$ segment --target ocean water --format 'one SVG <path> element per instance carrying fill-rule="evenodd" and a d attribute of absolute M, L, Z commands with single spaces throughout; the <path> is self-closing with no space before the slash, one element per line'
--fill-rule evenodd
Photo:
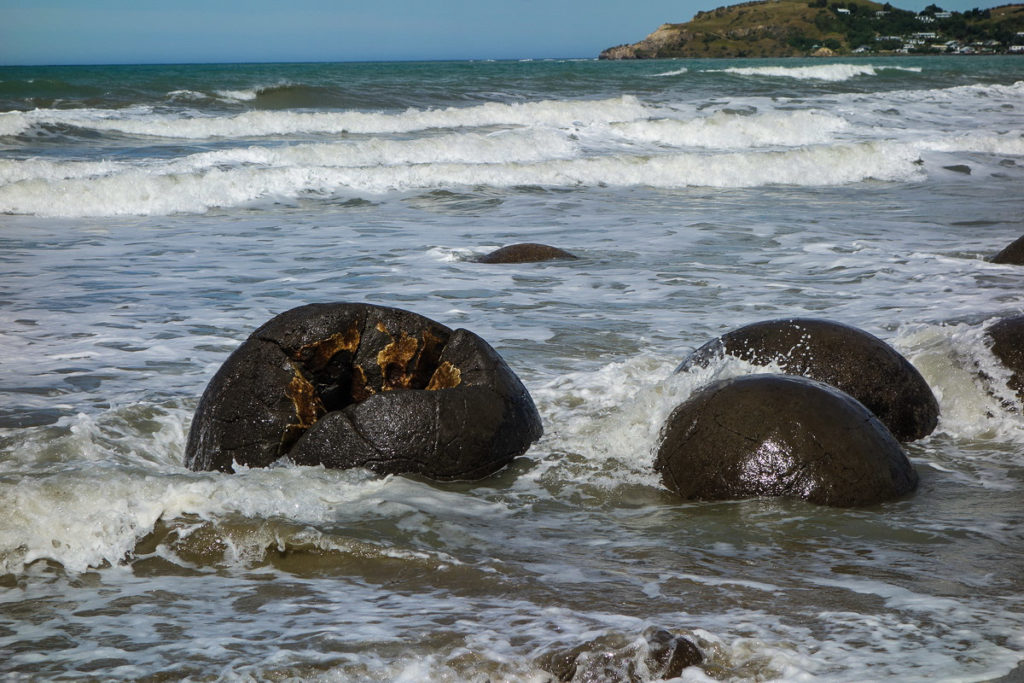
<path fill-rule="evenodd" d="M 983 335 L 994 320 L 1024 313 L 1024 269 L 985 260 L 1024 233 L 1024 58 L 931 58 L 859 60 L 575 61 L 0 68 L 0 677 L 80 679 L 544 681 L 546 656 L 584 645 L 578 680 L 657 679 L 645 659 L 655 628 L 688 637 L 706 661 L 683 672 L 684 681 L 983 681 L 1019 675 L 1024 653 L 1024 418 Z M 229 475 L 186 471 L 182 451 L 197 399 L 225 357 L 263 321 L 294 306 L 321 301 L 356 301 L 404 308 L 479 334 L 497 349 L 530 390 L 545 425 L 545 436 L 507 469 L 483 481 L 452 483 L 287 465 Z M 886 340 L 922 371 L 943 411 L 934 434 L 905 447 L 922 480 L 913 496 L 867 509 L 831 509 L 783 499 L 683 503 L 664 490 L 651 468 L 662 422 L 673 407 L 714 378 L 760 371 L 735 361 L 677 376 L 672 369 L 694 348 L 724 331 L 758 320 L 800 315 L 855 325 Z M 522 241 L 550 243 L 579 255 L 575 261 L 498 266 L 472 260 L 495 247 Z"/>

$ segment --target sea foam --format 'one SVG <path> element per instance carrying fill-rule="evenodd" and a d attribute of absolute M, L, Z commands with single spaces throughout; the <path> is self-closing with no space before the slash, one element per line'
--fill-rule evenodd
<path fill-rule="evenodd" d="M 157 114 L 150 110 L 132 111 L 88 109 L 70 110 L 37 110 L 29 112 L 10 112 L 0 116 L 0 135 L 17 135 L 36 125 L 65 124 L 89 130 L 116 132 L 141 136 L 189 139 L 224 138 L 241 138 L 305 134 L 386 134 L 407 133 L 432 129 L 468 128 L 492 126 L 565 126 L 576 122 L 589 123 L 628 120 L 648 117 L 652 109 L 633 96 L 627 95 L 618 98 L 591 101 L 555 100 L 509 104 L 493 102 L 467 107 L 452 107 L 440 109 L 411 109 L 398 113 L 350 111 L 340 112 L 252 111 L 232 116 L 188 116 L 180 114 Z"/>
<path fill-rule="evenodd" d="M 720 112 L 710 116 L 687 120 L 661 119 L 616 123 L 606 127 L 610 134 L 631 141 L 683 147 L 698 147 L 728 149 L 775 146 L 795 146 L 819 144 L 831 141 L 837 133 L 846 130 L 849 126 L 845 119 L 836 115 L 813 111 L 773 112 L 749 116 Z"/>
<path fill-rule="evenodd" d="M 736 67 L 721 69 L 722 72 L 745 76 L 776 77 L 792 78 L 803 80 L 817 80 L 837 82 L 849 80 L 861 76 L 877 76 L 881 70 L 904 71 L 916 73 L 921 73 L 921 67 L 898 67 L 890 66 L 880 67 L 867 64 L 825 64 L 821 65 L 795 67 L 779 66 L 749 67 Z"/>
<path fill-rule="evenodd" d="M 56 180 L 36 179 L 24 180 L 0 187 L 0 212 L 53 216 L 155 215 L 201 212 L 212 207 L 239 206 L 258 199 L 292 198 L 304 193 L 367 192 L 376 194 L 423 189 L 482 186 L 502 188 L 532 185 L 550 187 L 643 186 L 663 188 L 704 187 L 754 187 L 772 185 L 823 186 L 853 183 L 871 179 L 882 181 L 907 181 L 923 172 L 915 165 L 919 152 L 910 145 L 875 142 L 805 147 L 781 151 L 723 153 L 716 155 L 677 153 L 654 156 L 622 155 L 522 162 L 478 163 L 446 162 L 364 167 L 297 166 L 208 168 L 186 172 L 157 172 L 136 166 L 119 173 L 93 178 L 71 177 Z"/>

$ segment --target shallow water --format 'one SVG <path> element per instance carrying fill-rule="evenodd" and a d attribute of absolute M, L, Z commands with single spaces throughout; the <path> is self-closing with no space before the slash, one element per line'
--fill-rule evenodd
<path fill-rule="evenodd" d="M 683 680 L 990 680 L 1008 673 L 1024 659 L 1024 421 L 983 336 L 986 325 L 1024 310 L 1020 269 L 984 260 L 1024 233 L 1024 61 L 931 57 L 918 60 L 575 62 L 0 69 L 0 345 L 0 673 L 69 678 L 424 680 L 545 680 L 544 657 L 592 641 L 595 653 L 617 647 L 620 668 L 648 680 L 645 634 L 658 627 L 694 640 L 706 657 Z M 545 436 L 509 468 L 481 482 L 437 484 L 412 478 L 289 466 L 224 474 L 188 472 L 181 460 L 197 397 L 228 354 L 268 317 L 313 301 L 360 301 L 409 309 L 488 339 L 529 388 L 544 420 Z M 759 371 L 735 360 L 688 374 L 671 374 L 688 352 L 728 328 L 794 314 L 853 324 L 888 341 L 922 371 L 943 413 L 935 434 L 906 448 L 922 480 L 912 497 L 875 507 L 843 511 L 776 499 L 684 504 L 663 489 L 651 468 L 661 423 L 675 405 L 713 378 Z M 472 256 L 522 240 L 555 244 L 581 257 L 575 261 L 499 266 L 474 263 Z"/>

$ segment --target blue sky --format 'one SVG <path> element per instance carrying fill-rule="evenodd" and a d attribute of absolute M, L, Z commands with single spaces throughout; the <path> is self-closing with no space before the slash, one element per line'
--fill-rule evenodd
<path fill-rule="evenodd" d="M 264 61 L 320 61 L 577 57 L 594 57 L 605 47 L 639 40 L 665 22 L 686 22 L 697 12 L 733 2 L 720 0 L 507 0 L 497 3 L 480 0 L 272 0 L 0 0 L 0 64 L 75 64 Z M 977 0 L 937 1 L 949 11 L 994 6 Z M 900 8 L 920 10 L 932 0 L 893 3 Z"/>

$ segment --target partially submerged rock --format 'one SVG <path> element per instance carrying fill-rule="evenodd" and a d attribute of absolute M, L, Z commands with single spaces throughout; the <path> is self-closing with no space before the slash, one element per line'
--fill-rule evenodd
<path fill-rule="evenodd" d="M 991 348 L 993 354 L 1013 373 L 1006 385 L 1016 392 L 1021 401 L 1024 401 L 1024 316 L 1002 319 L 985 330 L 992 343 Z"/>
<path fill-rule="evenodd" d="M 1021 236 L 995 255 L 991 260 L 992 263 L 1001 264 L 1024 265 L 1024 236 Z"/>
<path fill-rule="evenodd" d="M 539 262 L 554 260 L 575 260 L 576 256 L 564 250 L 547 245 L 535 243 L 519 243 L 500 248 L 476 259 L 478 263 L 499 264 Z"/>
<path fill-rule="evenodd" d="M 894 499 L 915 489 L 919 478 L 902 449 L 882 423 L 859 402 L 834 387 L 802 377 L 764 374 L 718 381 L 699 391 L 673 411 L 665 423 L 655 465 L 665 485 L 685 499 L 712 500 L 768 496 L 797 498 L 830 506 L 863 506 Z"/>
<path fill-rule="evenodd" d="M 441 480 L 476 479 L 493 473 L 526 450 L 543 433 L 539 415 L 527 390 L 503 360 L 483 339 L 465 329 L 454 330 L 409 311 L 363 304 L 331 303 L 306 305 L 278 315 L 256 330 L 227 360 L 211 380 L 198 405 L 186 447 L 186 465 L 193 470 L 233 471 L 233 464 L 263 468 L 285 455 L 300 464 L 333 467 L 365 467 L 380 473 L 414 473 Z"/>
<path fill-rule="evenodd" d="M 916 368 L 885 342 L 857 328 L 827 320 L 794 318 L 759 322 L 732 330 L 695 350 L 675 371 L 680 372 L 696 366 L 705 367 L 726 354 L 760 366 L 776 363 L 786 374 L 805 376 L 831 385 L 852 396 L 874 413 L 899 441 L 912 441 L 929 435 L 937 425 L 939 408 L 931 389 Z"/>
<path fill-rule="evenodd" d="M 678 678 L 685 668 L 703 663 L 703 656 L 698 647 L 685 637 L 673 634 L 662 628 L 651 628 L 646 631 L 642 638 L 629 641 L 623 636 L 615 634 L 600 637 L 574 648 L 556 651 L 540 657 L 539 666 L 554 675 L 557 681 L 612 681 L 635 682 Z"/>

